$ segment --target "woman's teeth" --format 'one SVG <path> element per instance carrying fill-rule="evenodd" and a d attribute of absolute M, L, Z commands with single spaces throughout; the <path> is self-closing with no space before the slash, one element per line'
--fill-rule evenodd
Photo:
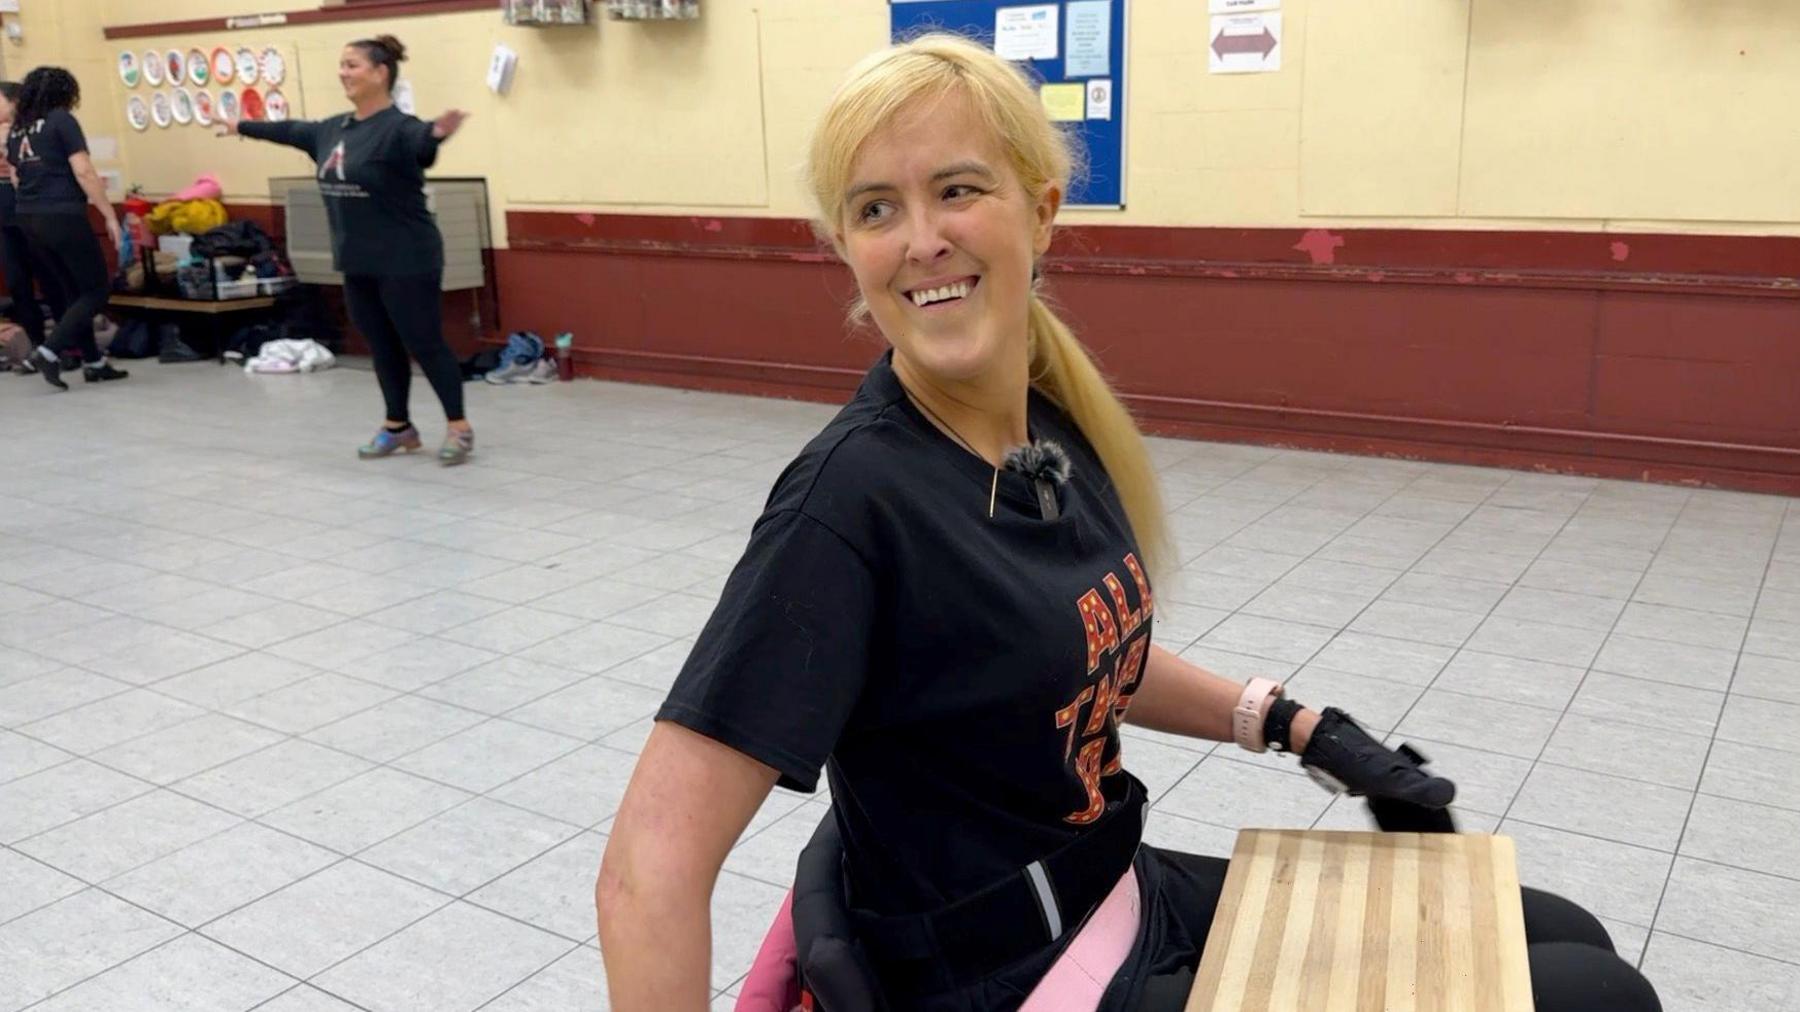
<path fill-rule="evenodd" d="M 922 307 L 937 302 L 966 297 L 973 287 L 970 281 L 961 281 L 937 288 L 915 290 L 910 295 L 916 306 Z"/>

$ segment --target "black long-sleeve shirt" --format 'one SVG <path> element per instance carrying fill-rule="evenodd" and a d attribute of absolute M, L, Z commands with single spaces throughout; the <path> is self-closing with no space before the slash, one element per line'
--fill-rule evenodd
<path fill-rule="evenodd" d="M 238 129 L 243 136 L 286 144 L 306 152 L 314 159 L 331 229 L 334 265 L 343 274 L 395 276 L 424 274 L 443 269 L 443 238 L 427 206 L 423 188 L 425 170 L 434 164 L 440 141 L 432 132 L 432 124 L 390 107 L 359 121 L 352 113 L 317 121 L 241 122 Z"/>

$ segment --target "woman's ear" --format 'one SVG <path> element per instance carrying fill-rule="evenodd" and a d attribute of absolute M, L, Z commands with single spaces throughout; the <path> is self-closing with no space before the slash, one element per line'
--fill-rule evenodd
<path fill-rule="evenodd" d="M 1040 256 L 1046 253 L 1050 247 L 1054 220 L 1061 206 L 1064 195 L 1062 189 L 1058 186 L 1052 184 L 1047 187 L 1034 206 L 1033 239 L 1033 250 Z"/>

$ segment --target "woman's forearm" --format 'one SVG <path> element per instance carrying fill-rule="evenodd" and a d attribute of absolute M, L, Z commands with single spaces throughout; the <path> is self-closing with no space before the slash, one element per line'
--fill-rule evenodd
<path fill-rule="evenodd" d="M 1244 688 L 1243 683 L 1216 675 L 1161 648 L 1152 646 L 1126 716 L 1126 723 L 1156 731 L 1223 742 L 1233 741 L 1232 712 Z M 1290 732 L 1290 743 L 1295 753 L 1303 752 L 1319 714 L 1305 709 L 1295 717 Z"/>
<path fill-rule="evenodd" d="M 90 167 L 84 171 L 78 170 L 75 173 L 77 180 L 89 202 L 99 210 L 106 221 L 116 225 L 117 215 L 107 195 L 104 182 L 97 171 Z"/>
<path fill-rule="evenodd" d="M 596 889 L 600 942 L 605 964 L 612 1008 L 620 1012 L 673 1010 L 677 1012 L 705 1012 L 710 1002 L 710 899 L 690 888 L 645 890 L 628 875 L 614 870 L 611 858 L 603 867 Z"/>

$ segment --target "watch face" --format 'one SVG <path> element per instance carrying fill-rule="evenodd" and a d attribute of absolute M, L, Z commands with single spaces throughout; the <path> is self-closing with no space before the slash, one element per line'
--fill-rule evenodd
<path fill-rule="evenodd" d="M 237 79 L 246 84 L 254 83 L 257 78 L 259 71 L 258 61 L 255 52 L 248 47 L 241 47 L 235 52 L 236 71 Z"/>
<path fill-rule="evenodd" d="M 193 120 L 193 100 L 191 94 L 184 88 L 176 88 L 172 100 L 172 111 L 174 119 L 177 123 L 185 125 Z"/>
<path fill-rule="evenodd" d="M 191 83 L 197 86 L 203 86 L 208 83 L 210 76 L 210 61 L 207 54 L 198 49 L 194 49 L 188 54 L 187 63 L 187 74 Z"/>
<path fill-rule="evenodd" d="M 143 76 L 147 83 L 153 86 L 160 86 L 164 80 L 164 72 L 161 52 L 154 50 L 146 50 L 142 57 L 141 64 Z"/>
<path fill-rule="evenodd" d="M 172 120 L 170 96 L 165 92 L 159 91 L 153 95 L 150 104 L 152 121 L 159 127 L 167 128 Z"/>
<path fill-rule="evenodd" d="M 226 84 L 232 81 L 235 76 L 236 65 L 232 54 L 222 46 L 213 50 L 211 56 L 212 79 L 219 84 Z"/>
<path fill-rule="evenodd" d="M 278 89 L 270 88 L 264 96 L 265 116 L 271 123 L 286 120 L 288 116 L 288 105 L 283 94 Z"/>
<path fill-rule="evenodd" d="M 148 129 L 150 121 L 150 115 L 148 107 L 141 95 L 134 95 L 129 98 L 127 105 L 127 117 L 130 124 L 134 129 L 141 131 Z"/>
<path fill-rule="evenodd" d="M 264 82 L 269 85 L 278 85 L 282 83 L 285 77 L 285 59 L 275 47 L 271 46 L 264 49 L 260 57 L 261 75 Z"/>
<path fill-rule="evenodd" d="M 165 65 L 167 80 L 172 85 L 179 85 L 185 83 L 186 59 L 179 51 L 171 50 L 165 55 Z"/>
<path fill-rule="evenodd" d="M 137 56 L 134 52 L 126 51 L 118 54 L 118 70 L 121 80 L 127 88 L 135 88 L 141 78 L 141 73 Z"/>
<path fill-rule="evenodd" d="M 203 126 L 211 125 L 214 120 L 214 102 L 209 92 L 199 91 L 194 94 L 193 101 L 193 114 L 196 123 Z"/>
<path fill-rule="evenodd" d="M 229 89 L 224 89 L 219 95 L 217 103 L 217 114 L 222 121 L 235 122 L 240 118 L 239 100 L 237 94 Z"/>

